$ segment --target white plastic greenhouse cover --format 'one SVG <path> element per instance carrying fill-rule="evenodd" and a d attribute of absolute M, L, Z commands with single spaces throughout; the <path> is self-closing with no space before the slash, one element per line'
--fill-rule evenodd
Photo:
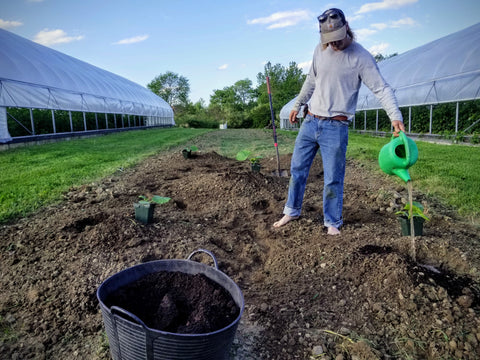
<path fill-rule="evenodd" d="M 280 125 L 281 129 L 290 129 L 299 128 L 298 124 L 294 124 L 294 125 L 290 124 L 289 119 L 289 115 L 291 110 L 296 102 L 297 96 L 291 100 L 284 106 L 282 108 L 280 112 Z M 303 107 L 299 110 L 299 114 L 303 113 Z M 298 117 L 301 115 L 297 116 Z"/>
<path fill-rule="evenodd" d="M 480 92 L 480 23 L 465 29 L 388 59 L 380 62 L 378 65 L 383 76 L 394 90 L 400 107 L 461 101 L 478 99 Z M 366 86 L 362 84 L 357 104 L 357 111 L 382 108 L 373 94 Z M 295 98 L 285 105 L 280 112 L 281 121 L 288 120 L 289 113 L 295 102 Z"/>
<path fill-rule="evenodd" d="M 174 126 L 173 110 L 164 100 L 146 88 L 129 80 L 52 49 L 41 45 L 0 28 L 0 107 L 18 107 L 104 113 L 111 113 L 166 118 L 170 124 Z"/>
<path fill-rule="evenodd" d="M 382 74 L 394 90 L 400 107 L 462 101 L 478 99 L 480 91 L 480 23 L 465 29 L 388 59 L 379 63 L 379 67 Z M 382 108 L 373 94 L 362 83 L 357 104 L 357 110 L 365 110 Z"/>

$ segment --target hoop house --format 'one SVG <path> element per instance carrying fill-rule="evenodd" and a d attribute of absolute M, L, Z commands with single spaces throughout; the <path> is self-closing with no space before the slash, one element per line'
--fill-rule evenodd
<path fill-rule="evenodd" d="M 398 102 L 400 107 L 462 101 L 478 99 L 480 90 L 480 23 L 388 59 L 380 62 L 379 67 L 382 74 L 388 83 L 394 88 Z M 357 106 L 357 111 L 382 108 L 374 95 L 362 84 L 359 94 Z"/>
<path fill-rule="evenodd" d="M 71 112 L 82 112 L 85 125 L 82 131 L 98 130 L 98 119 L 96 128 L 86 128 L 85 113 L 94 113 L 96 120 L 98 114 L 112 115 L 115 119 L 113 126 L 107 124 L 103 129 L 119 128 L 126 128 L 138 124 L 144 126 L 174 126 L 173 110 L 164 100 L 146 88 L 124 78 L 57 51 L 41 45 L 4 30 L 0 28 L 0 142 L 8 142 L 12 140 L 8 127 L 7 108 L 18 108 L 52 110 L 53 126 L 52 133 L 56 133 L 54 111 L 59 110 L 69 112 L 71 121 Z M 36 135 L 33 119 L 30 126 L 21 125 L 32 135 Z M 121 125 L 117 118 L 122 120 Z"/>

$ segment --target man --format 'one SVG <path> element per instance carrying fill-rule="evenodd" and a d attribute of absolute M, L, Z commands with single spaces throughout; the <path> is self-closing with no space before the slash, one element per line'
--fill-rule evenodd
<path fill-rule="evenodd" d="M 357 43 L 341 9 L 331 8 L 318 17 L 320 27 L 321 43 L 315 48 L 312 65 L 292 110 L 289 115 L 289 120 L 292 124 L 298 122 L 296 118 L 300 107 L 309 102 L 308 113 L 298 133 L 291 162 L 291 175 L 288 192 L 288 198 L 283 212 L 284 216 L 278 221 L 274 223 L 273 227 L 280 227 L 291 221 L 299 218 L 309 171 L 318 149 L 321 153 L 324 171 L 323 207 L 324 221 L 328 235 L 338 235 L 342 224 L 343 194 L 347 146 L 348 142 L 348 126 L 355 113 L 359 89 L 362 82 L 372 91 L 379 100 L 391 120 L 395 136 L 404 129 L 402 116 L 392 89 L 383 78 L 372 55 Z"/>

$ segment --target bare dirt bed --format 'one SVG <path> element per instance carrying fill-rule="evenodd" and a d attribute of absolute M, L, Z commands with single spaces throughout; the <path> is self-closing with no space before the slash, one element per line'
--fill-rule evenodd
<path fill-rule="evenodd" d="M 406 189 L 385 176 L 368 172 L 358 163 L 348 160 L 345 190 L 344 224 L 341 237 L 328 237 L 322 224 L 322 197 L 323 177 L 318 155 L 310 174 L 303 216 L 279 230 L 270 226 L 281 217 L 289 179 L 270 175 L 276 165 L 275 159 L 264 159 L 261 173 L 252 173 L 247 164 L 223 157 L 214 152 L 199 152 L 194 159 L 184 159 L 179 150 L 152 157 L 138 167 L 122 171 L 98 183 L 71 189 L 61 204 L 49 207 L 30 217 L 0 227 L 0 359 L 108 359 L 110 356 L 95 291 L 105 279 L 123 269 L 143 262 L 160 259 L 184 259 L 194 250 L 205 247 L 216 255 L 220 269 L 236 282 L 243 291 L 246 306 L 231 352 L 231 359 L 477 359 L 480 353 L 480 270 L 479 230 L 464 223 L 453 212 L 418 192 L 413 197 L 427 205 L 432 221 L 425 224 L 424 236 L 416 238 L 417 262 L 410 258 L 410 238 L 401 236 L 396 217 L 385 209 L 406 200 Z M 156 207 L 153 224 L 144 225 L 134 220 L 133 204 L 141 194 L 171 196 L 172 202 Z M 282 156 L 282 164 L 289 164 L 289 156 Z M 198 260 L 209 263 L 209 258 L 200 256 Z"/>

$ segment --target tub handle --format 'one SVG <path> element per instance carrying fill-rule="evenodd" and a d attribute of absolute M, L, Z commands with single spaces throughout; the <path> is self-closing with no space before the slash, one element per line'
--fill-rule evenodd
<path fill-rule="evenodd" d="M 138 317 L 130 312 L 120 307 L 116 306 L 112 306 L 110 309 L 110 310 L 112 314 L 117 313 L 119 313 L 125 317 L 129 318 L 132 320 L 133 320 L 146 329 L 148 329 L 148 328 L 144 322 Z"/>
<path fill-rule="evenodd" d="M 208 250 L 204 249 L 199 249 L 194 251 L 188 256 L 187 260 L 191 260 L 192 256 L 197 253 L 201 252 L 205 253 L 210 256 L 213 260 L 214 264 L 216 270 L 218 270 L 218 263 L 213 253 Z"/>
<path fill-rule="evenodd" d="M 156 334 L 149 328 L 146 325 L 140 318 L 128 311 L 120 307 L 116 306 L 111 306 L 110 310 L 113 316 L 115 312 L 116 313 L 120 313 L 124 319 L 126 317 L 136 322 L 144 328 L 145 333 L 146 337 L 145 341 L 146 341 L 145 345 L 146 357 L 147 360 L 155 360 L 154 345 L 154 340 L 161 335 Z M 120 354 L 120 358 L 122 358 L 120 350 L 120 341 L 121 340 L 117 339 L 117 343 L 118 345 L 117 349 Z M 114 318 L 115 333 L 118 338 L 118 331 L 115 318 Z"/>

